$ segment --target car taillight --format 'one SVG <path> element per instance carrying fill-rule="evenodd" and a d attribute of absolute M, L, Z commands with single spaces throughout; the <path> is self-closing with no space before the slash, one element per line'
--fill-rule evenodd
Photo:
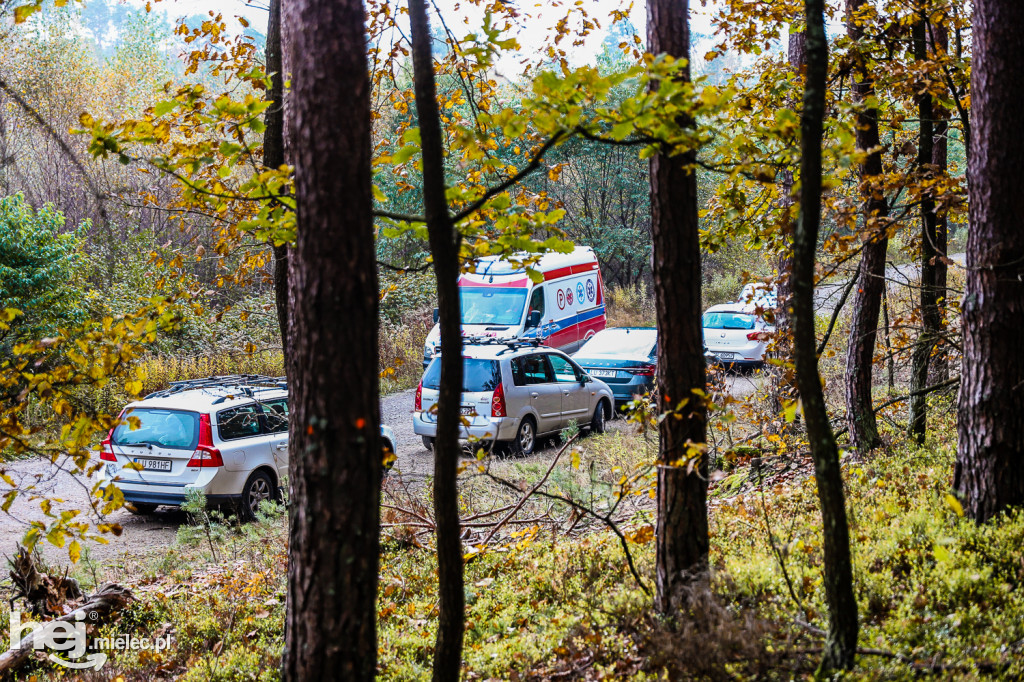
<path fill-rule="evenodd" d="M 209 414 L 201 414 L 198 443 L 192 457 L 187 464 L 188 467 L 211 468 L 225 466 L 220 450 L 213 446 L 211 421 Z"/>
<path fill-rule="evenodd" d="M 110 462 L 116 463 L 117 461 L 116 457 L 112 451 L 112 436 L 115 428 L 111 428 L 106 437 L 101 443 L 100 460 Z"/>
<path fill-rule="evenodd" d="M 631 368 L 627 371 L 637 376 L 654 376 L 656 371 L 656 365 L 645 365 L 642 366 Z"/>
<path fill-rule="evenodd" d="M 767 340 L 767 334 L 760 332 L 751 332 L 746 335 L 748 340 L 756 341 Z"/>
<path fill-rule="evenodd" d="M 491 406 L 491 417 L 505 417 L 506 415 L 504 391 L 503 390 L 503 386 L 500 382 L 493 392 Z"/>
<path fill-rule="evenodd" d="M 414 406 L 414 411 L 422 411 L 422 381 L 420 381 L 418 385 L 415 393 Z"/>

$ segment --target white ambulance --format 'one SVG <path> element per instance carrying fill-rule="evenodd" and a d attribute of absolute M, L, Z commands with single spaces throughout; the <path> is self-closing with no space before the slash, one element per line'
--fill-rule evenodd
<path fill-rule="evenodd" d="M 543 274 L 545 280 L 539 284 L 533 283 L 525 269 L 494 256 L 481 258 L 472 271 L 461 275 L 459 282 L 463 337 L 524 338 L 539 338 L 547 345 L 571 353 L 606 325 L 603 285 L 596 256 L 592 248 L 577 246 L 570 254 L 546 253 L 533 268 Z M 425 341 L 424 362 L 425 367 L 440 347 L 439 327 L 436 323 Z"/>

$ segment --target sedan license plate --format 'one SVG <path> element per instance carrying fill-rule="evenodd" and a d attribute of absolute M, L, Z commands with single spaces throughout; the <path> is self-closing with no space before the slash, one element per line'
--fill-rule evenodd
<path fill-rule="evenodd" d="M 475 406 L 460 406 L 460 414 L 463 416 L 476 416 L 477 412 Z"/>
<path fill-rule="evenodd" d="M 593 369 L 588 372 L 591 376 L 599 378 L 615 378 L 617 375 L 617 370 Z"/>
<path fill-rule="evenodd" d="M 715 355 L 721 360 L 734 360 L 734 353 L 724 352 L 719 352 Z"/>
<path fill-rule="evenodd" d="M 172 465 L 170 460 L 161 459 L 135 458 L 134 462 L 142 466 L 146 470 L 151 470 L 169 472 L 172 470 Z"/>

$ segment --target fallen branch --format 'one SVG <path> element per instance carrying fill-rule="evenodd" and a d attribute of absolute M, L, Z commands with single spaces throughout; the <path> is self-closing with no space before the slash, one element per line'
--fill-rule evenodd
<path fill-rule="evenodd" d="M 514 507 L 502 520 L 498 522 L 486 537 L 480 544 L 487 545 L 493 538 L 500 528 L 510 521 L 514 515 L 518 512 L 529 498 L 545 483 L 564 452 L 579 436 L 581 432 L 577 432 L 573 437 L 568 440 L 556 454 L 544 475 L 525 493 Z"/>

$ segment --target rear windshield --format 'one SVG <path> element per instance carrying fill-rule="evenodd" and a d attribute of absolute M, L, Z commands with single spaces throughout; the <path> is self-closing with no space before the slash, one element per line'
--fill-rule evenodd
<path fill-rule="evenodd" d="M 706 313 L 702 319 L 702 327 L 708 329 L 741 330 L 750 330 L 755 328 L 755 316 L 747 314 L 727 312 L 716 312 L 714 313 Z"/>
<path fill-rule="evenodd" d="M 121 446 L 142 445 L 152 445 L 172 449 L 194 450 L 198 442 L 199 430 L 199 413 L 175 410 L 148 408 L 129 408 L 122 418 L 122 423 L 115 428 L 112 438 L 112 444 Z M 133 429 L 129 421 L 130 417 L 132 422 L 139 419 L 139 427 Z"/>
<path fill-rule="evenodd" d="M 621 330 L 606 330 L 598 333 L 584 344 L 576 354 L 579 358 L 600 355 L 651 356 L 657 337 L 656 330 L 633 330 L 629 331 Z"/>
<path fill-rule="evenodd" d="M 498 361 L 494 360 L 465 358 L 463 362 L 464 379 L 462 391 L 466 393 L 486 392 L 493 391 L 501 382 L 501 375 Z M 423 377 L 422 382 L 423 388 L 436 389 L 440 388 L 441 358 L 437 357 L 431 362 Z"/>

